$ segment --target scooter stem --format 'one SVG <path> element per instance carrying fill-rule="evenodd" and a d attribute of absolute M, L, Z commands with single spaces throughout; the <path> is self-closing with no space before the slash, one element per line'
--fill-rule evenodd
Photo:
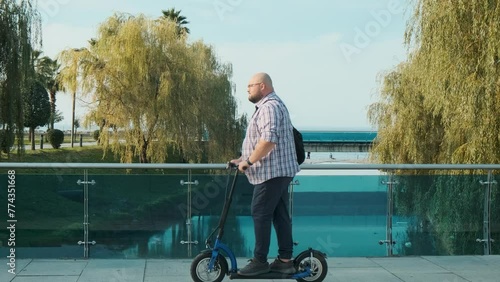
<path fill-rule="evenodd" d="M 231 186 L 229 193 L 226 198 L 224 204 L 223 210 L 220 218 L 218 227 L 219 229 L 218 234 L 216 238 L 220 240 L 221 240 L 224 233 L 224 225 L 225 225 L 230 206 L 231 206 L 232 200 L 236 182 L 238 175 L 238 171 L 237 167 L 232 166 L 231 168 L 235 169 L 234 177 Z"/>

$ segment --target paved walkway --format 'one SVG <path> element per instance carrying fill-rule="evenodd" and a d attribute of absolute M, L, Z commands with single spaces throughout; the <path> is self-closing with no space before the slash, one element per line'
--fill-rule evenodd
<path fill-rule="evenodd" d="M 434 256 L 408 257 L 328 258 L 329 270 L 325 281 L 340 282 L 393 282 L 405 281 L 412 282 L 420 281 L 431 282 L 460 282 L 464 281 L 485 282 L 495 282 L 500 281 L 500 255 L 493 256 Z M 16 260 L 16 275 L 9 273 L 10 268 L 6 259 L 2 258 L 0 262 L 0 281 L 5 282 L 116 282 L 183 282 L 192 281 L 189 272 L 191 260 L 185 259 L 132 259 L 128 260 L 108 259 L 73 260 L 29 259 L 22 259 Z M 239 265 L 245 265 L 246 259 L 242 258 L 237 260 Z M 248 281 L 279 281 L 277 280 L 244 280 Z M 227 276 L 223 281 L 230 281 Z"/>

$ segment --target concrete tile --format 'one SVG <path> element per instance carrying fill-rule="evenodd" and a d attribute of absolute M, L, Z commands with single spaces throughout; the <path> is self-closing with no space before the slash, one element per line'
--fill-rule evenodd
<path fill-rule="evenodd" d="M 329 272 L 329 273 L 324 281 L 341 282 L 347 282 L 345 281 L 354 282 L 364 282 L 368 281 L 373 282 L 400 282 L 402 281 L 389 272 L 383 269 L 379 268 L 363 268 L 359 269 L 353 268 L 335 268 L 333 272 Z"/>
<path fill-rule="evenodd" d="M 78 282 L 137 282 L 143 281 L 145 268 L 145 260 L 127 260 L 105 259 L 98 259 L 96 260 L 90 260 L 87 266 L 81 275 Z"/>
<path fill-rule="evenodd" d="M 463 278 L 455 274 L 450 272 L 446 273 L 419 273 L 417 270 L 413 273 L 396 273 L 395 276 L 406 282 L 469 282 L 470 280 L 463 279 Z"/>
<path fill-rule="evenodd" d="M 328 274 L 324 281 L 345 282 L 367 281 L 374 282 L 419 282 L 485 282 L 500 281 L 500 256 L 454 256 L 398 257 L 340 258 L 332 257 L 328 258 Z M 192 259 L 102 259 L 80 260 L 40 259 L 25 259 L 16 261 L 16 270 L 19 270 L 17 275 L 8 274 L 7 259 L 0 259 L 0 281 L 5 282 L 128 282 L 145 282 L 174 281 L 178 282 L 191 281 L 190 270 Z M 237 263 L 240 268 L 247 264 L 247 258 L 238 258 Z M 279 279 L 270 280 L 251 279 L 246 281 L 284 281 Z M 228 276 L 223 281 L 229 281 Z"/>
<path fill-rule="evenodd" d="M 19 276 L 77 276 L 81 274 L 83 270 L 86 266 L 88 262 L 83 260 L 33 260 L 16 275 Z"/>
<path fill-rule="evenodd" d="M 2 281 L 11 282 L 16 276 L 16 275 L 9 273 L 5 270 L 5 272 L 3 269 L 1 273 L 0 271 L 0 281 Z"/>
<path fill-rule="evenodd" d="M 79 276 L 18 276 L 11 282 L 77 282 L 79 278 Z"/>
<path fill-rule="evenodd" d="M 189 275 L 192 260 L 184 260 L 164 259 L 161 260 L 147 260 L 145 269 L 145 277 L 169 276 L 182 276 Z"/>
<path fill-rule="evenodd" d="M 386 257 L 382 258 L 370 258 L 373 262 L 377 264 L 384 269 L 392 273 L 410 273 L 419 271 L 423 273 L 442 273 L 447 272 L 445 269 L 427 260 L 420 257 Z"/>
<path fill-rule="evenodd" d="M 18 272 L 28 265 L 32 260 L 33 259 L 16 259 L 15 264 L 15 272 Z M 3 273 L 4 271 L 8 271 L 10 268 L 7 263 L 10 261 L 5 258 L 1 258 L 3 259 L 0 259 L 0 272 Z"/>
<path fill-rule="evenodd" d="M 95 269 L 87 271 L 82 274 L 77 282 L 138 282 L 143 281 L 144 277 L 144 272 L 139 272 L 134 269 L 121 268 L 119 269 Z"/>
<path fill-rule="evenodd" d="M 146 260 L 142 259 L 91 259 L 90 261 L 89 259 L 86 269 L 100 269 L 121 268 L 136 268 L 145 269 Z"/>
<path fill-rule="evenodd" d="M 500 265 L 500 261 L 496 262 L 494 260 L 479 256 L 439 256 L 437 257 L 422 257 L 425 259 L 448 270 L 452 271 L 461 270 L 486 270 L 491 269 L 494 267 L 498 269 Z"/>
<path fill-rule="evenodd" d="M 183 282 L 191 282 L 193 281 L 190 276 L 186 277 L 174 276 L 176 277 L 165 277 L 155 276 L 153 277 L 145 277 L 144 282 L 164 282 L 168 281 Z"/>
<path fill-rule="evenodd" d="M 33 259 L 16 259 L 15 264 L 15 269 L 13 269 L 14 274 L 13 274 L 8 271 L 12 268 L 7 264 L 10 261 L 6 259 L 0 259 L 0 281 L 4 281 L 8 282 L 12 281 L 15 277 L 17 273 L 21 272 L 32 260 Z"/>
<path fill-rule="evenodd" d="M 500 255 L 491 255 L 487 256 L 476 256 L 483 260 L 489 263 L 490 264 L 497 266 L 500 266 Z"/>
<path fill-rule="evenodd" d="M 342 258 L 328 258 L 327 263 L 328 261 L 328 267 L 331 268 L 367 268 L 371 267 L 371 268 L 380 266 L 368 258 L 364 257 L 344 257 Z"/>
<path fill-rule="evenodd" d="M 460 276 L 472 282 L 487 282 L 500 281 L 500 269 L 497 268 L 496 270 L 492 269 L 488 271 L 456 271 L 455 273 Z"/>

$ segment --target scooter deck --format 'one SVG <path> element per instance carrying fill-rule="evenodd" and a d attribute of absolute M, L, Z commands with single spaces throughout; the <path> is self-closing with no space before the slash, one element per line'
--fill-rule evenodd
<path fill-rule="evenodd" d="M 232 279 L 296 279 L 292 277 L 294 277 L 298 273 L 290 274 L 286 274 L 275 272 L 270 272 L 254 276 L 242 276 L 235 272 L 233 272 L 229 274 L 229 278 Z"/>

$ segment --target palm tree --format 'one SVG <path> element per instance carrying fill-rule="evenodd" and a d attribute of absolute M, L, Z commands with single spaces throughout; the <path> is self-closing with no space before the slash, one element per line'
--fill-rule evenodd
<path fill-rule="evenodd" d="M 172 8 L 168 10 L 162 10 L 163 16 L 163 17 L 176 23 L 177 29 L 177 33 L 179 36 L 189 34 L 190 32 L 189 28 L 188 28 L 183 25 L 189 24 L 189 23 L 184 16 L 180 15 L 181 11 L 181 10 L 176 11 L 175 8 Z"/>
<path fill-rule="evenodd" d="M 74 147 L 74 134 L 75 112 L 75 107 L 76 93 L 78 86 L 78 78 L 79 72 L 80 62 L 82 55 L 82 51 L 88 50 L 84 48 L 73 48 L 64 50 L 59 54 L 59 60 L 62 62 L 63 66 L 58 76 L 58 80 L 63 90 L 71 92 L 72 96 L 72 110 L 71 133 L 71 147 Z"/>
<path fill-rule="evenodd" d="M 59 65 L 57 60 L 52 60 L 49 56 L 39 57 L 43 53 L 40 51 L 34 51 L 33 54 L 35 67 L 36 79 L 38 81 L 48 90 L 50 103 L 50 114 L 49 129 L 54 129 L 54 124 L 56 117 L 56 94 L 59 89 L 59 85 L 57 77 L 58 73 Z"/>

